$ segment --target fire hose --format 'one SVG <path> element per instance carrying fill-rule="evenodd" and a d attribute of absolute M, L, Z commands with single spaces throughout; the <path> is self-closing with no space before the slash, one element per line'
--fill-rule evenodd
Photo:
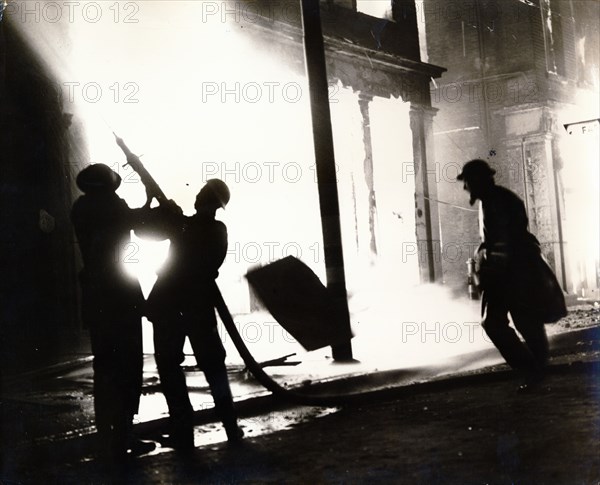
<path fill-rule="evenodd" d="M 319 406 L 333 406 L 366 401 L 369 396 L 369 392 L 338 395 L 312 395 L 303 393 L 296 390 L 283 387 L 264 371 L 263 367 L 256 361 L 246 345 L 237 328 L 230 312 L 216 283 L 215 282 L 214 289 L 215 307 L 238 352 L 246 365 L 248 369 L 257 381 L 277 398 L 283 400 L 296 404 Z"/>

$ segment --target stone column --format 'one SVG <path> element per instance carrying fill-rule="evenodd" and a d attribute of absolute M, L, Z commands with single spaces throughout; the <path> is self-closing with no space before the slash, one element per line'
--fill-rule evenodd
<path fill-rule="evenodd" d="M 505 142 L 507 157 L 507 165 L 497 178 L 497 182 L 508 187 L 522 197 L 528 213 L 530 231 L 534 233 L 541 244 L 543 253 L 550 263 L 556 274 L 558 280 L 565 290 L 570 284 L 566 268 L 566 257 L 564 249 L 563 216 L 561 212 L 559 186 L 555 159 L 558 155 L 553 149 L 555 123 L 550 109 L 546 107 L 527 108 L 512 110 L 504 114 L 507 136 Z"/>
<path fill-rule="evenodd" d="M 372 150 L 372 145 L 370 121 L 369 105 L 373 98 L 371 95 L 359 94 L 359 102 L 362 118 L 363 142 L 365 151 L 364 166 L 364 175 L 368 193 L 368 210 L 369 232 L 370 237 L 369 248 L 372 255 L 377 255 L 376 229 L 377 213 L 376 198 L 374 186 Z"/>
<path fill-rule="evenodd" d="M 437 175 L 439 171 L 436 167 L 434 155 L 434 148 L 432 122 L 437 109 L 412 104 L 410 112 L 410 122 L 413 139 L 413 154 L 415 178 L 415 192 L 416 232 L 419 256 L 419 265 L 422 282 L 441 282 L 442 278 L 441 252 L 439 218 L 437 202 Z"/>

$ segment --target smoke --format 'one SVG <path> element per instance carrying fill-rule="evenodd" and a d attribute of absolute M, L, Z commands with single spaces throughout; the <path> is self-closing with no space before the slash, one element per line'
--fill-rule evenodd
<path fill-rule="evenodd" d="M 114 9 L 138 4 L 91 2 L 85 10 L 57 11 L 58 2 L 15 3 L 7 14 L 44 60 L 57 80 L 66 111 L 74 114 L 86 128 L 90 158 L 76 163 L 106 163 L 121 172 L 123 180 L 119 193 L 133 207 L 142 205 L 146 197 L 142 185 L 121 166 L 125 159 L 114 142 L 113 130 L 123 137 L 135 153 L 144 154 L 143 161 L 167 194 L 190 213 L 195 195 L 206 178 L 221 177 L 231 186 L 233 198 L 226 211 L 218 213 L 230 230 L 230 250 L 219 279 L 226 299 L 232 305 L 241 333 L 260 361 L 296 352 L 307 362 L 323 362 L 331 354 L 328 348 L 307 355 L 266 312 L 247 313 L 249 293 L 240 282 L 249 265 L 298 254 L 322 279 L 325 273 L 306 79 L 298 74 L 303 61 L 301 48 L 283 59 L 256 47 L 239 24 L 226 25 L 218 15 L 206 15 L 207 2 L 144 2 L 129 12 Z M 357 93 L 340 85 L 330 86 L 330 100 L 338 142 L 336 148 L 340 168 L 342 218 L 347 262 L 352 325 L 356 335 L 353 341 L 355 357 L 371 367 L 395 368 L 435 362 L 482 347 L 477 304 L 452 298 L 449 291 L 437 285 L 413 286 L 418 276 L 418 260 L 399 261 L 400 241 L 415 243 L 414 182 L 404 169 L 413 167 L 408 105 L 400 100 L 377 99 L 370 105 L 373 154 L 364 153 L 362 118 Z M 135 240 L 130 256 L 147 294 L 169 246 L 157 244 L 143 248 L 144 242 Z M 376 267 L 365 267 L 365 250 L 376 235 L 380 261 Z M 364 199 L 372 192 L 377 194 L 377 216 L 369 228 Z M 365 185 L 364 161 L 372 155 L 374 163 L 371 187 Z M 238 357 L 224 334 L 231 361 Z M 354 228 L 358 228 L 357 249 L 351 245 Z M 357 223 L 352 223 L 356 206 L 360 212 Z M 92 3 L 98 11 L 86 10 Z"/>
<path fill-rule="evenodd" d="M 450 289 L 436 284 L 413 285 L 401 284 L 400 275 L 393 274 L 380 267 L 367 278 L 363 287 L 355 292 L 350 300 L 353 328 L 355 332 L 354 347 L 358 360 L 375 360 L 379 366 L 387 368 L 399 368 L 438 363 L 449 357 L 472 352 L 489 346 L 480 324 L 480 302 L 453 296 Z"/>
<path fill-rule="evenodd" d="M 324 377 L 338 374 L 391 369 L 409 369 L 422 366 L 455 366 L 461 366 L 460 362 L 479 350 L 492 348 L 480 324 L 480 302 L 462 298 L 453 297 L 450 290 L 440 285 L 430 284 L 413 286 L 402 282 L 401 275 L 390 273 L 388 268 L 381 266 L 363 275 L 362 286 L 350 290 L 349 305 L 353 332 L 355 336 L 352 341 L 353 353 L 360 364 L 347 366 L 331 366 L 331 348 L 326 348 L 307 353 L 267 312 L 260 311 L 234 317 L 237 327 L 257 361 L 272 360 L 295 352 L 295 358 L 303 363 L 300 367 L 276 367 L 272 371 L 278 374 L 313 373 L 317 376 Z M 231 364 L 242 364 L 228 336 L 222 331 Z"/>

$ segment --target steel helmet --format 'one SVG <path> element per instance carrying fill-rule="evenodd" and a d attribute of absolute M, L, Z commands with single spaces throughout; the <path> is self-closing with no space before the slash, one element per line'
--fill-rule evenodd
<path fill-rule="evenodd" d="M 113 192 L 117 190 L 121 183 L 121 176 L 105 164 L 98 163 L 98 164 L 89 165 L 80 172 L 76 179 L 76 184 L 84 193 L 93 192 L 104 192 L 109 191 Z"/>
<path fill-rule="evenodd" d="M 489 166 L 488 163 L 483 160 L 479 159 L 475 159 L 468 162 L 464 165 L 461 173 L 457 176 L 457 180 L 461 180 L 483 179 L 492 178 L 496 172 L 496 171 Z"/>
<path fill-rule="evenodd" d="M 225 208 L 230 199 L 230 191 L 227 185 L 222 180 L 218 179 L 209 179 L 206 183 L 202 190 L 202 191 L 207 190 L 219 203 L 222 208 Z"/>

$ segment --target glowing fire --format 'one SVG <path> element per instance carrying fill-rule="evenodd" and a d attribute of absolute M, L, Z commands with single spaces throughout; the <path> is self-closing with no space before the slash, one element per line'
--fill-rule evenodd
<path fill-rule="evenodd" d="M 141 158 L 166 193 L 191 215 L 195 196 L 207 178 L 218 177 L 228 182 L 233 196 L 226 210 L 217 215 L 228 225 L 230 250 L 218 281 L 233 314 L 248 313 L 251 299 L 243 277 L 248 267 L 292 254 L 298 256 L 326 281 L 306 79 L 290 67 L 304 60 L 276 57 L 257 44 L 235 23 L 223 23 L 218 16 L 202 20 L 202 2 L 141 2 L 135 23 L 114 22 L 109 16 L 96 23 L 82 21 L 20 26 L 60 82 L 67 112 L 73 112 L 85 128 L 90 157 L 80 164 L 104 162 L 120 172 L 123 180 L 119 193 L 133 208 L 145 202 L 145 190 L 131 171 L 121 165 L 126 159 L 113 140 L 115 130 Z M 378 197 L 375 230 L 378 254 L 376 260 L 371 253 L 367 206 L 368 193 L 364 171 L 363 121 L 356 92 L 337 85 L 331 87 L 331 105 L 335 139 L 346 268 L 354 322 L 363 356 L 381 354 L 381 347 L 369 337 L 374 330 L 378 342 L 389 340 L 388 366 L 395 361 L 395 348 L 403 342 L 390 342 L 389 337 L 421 323 L 416 314 L 429 303 L 426 294 L 415 298 L 409 288 L 419 283 L 418 254 L 404 252 L 404 246 L 415 242 L 413 155 L 408 104 L 396 99 L 375 99 L 370 106 L 374 169 L 373 184 Z M 168 244 L 134 240 L 139 249 L 128 268 L 137 274 L 147 295 L 168 252 Z M 414 362 L 441 353 L 432 349 L 428 352 L 414 352 L 406 358 Z M 447 307 L 438 301 L 438 322 L 448 322 Z M 462 321 L 477 322 L 477 311 L 468 310 Z M 412 335 L 415 345 L 424 343 Z"/>
<path fill-rule="evenodd" d="M 61 82 L 66 111 L 75 112 L 84 125 L 92 163 L 107 163 L 124 178 L 119 193 L 132 207 L 144 204 L 145 192 L 135 173 L 123 166 L 124 156 L 114 142 L 114 130 L 142 160 L 167 195 L 191 215 L 195 196 L 206 178 L 219 177 L 228 183 L 232 191 L 231 203 L 218 215 L 229 227 L 230 252 L 221 273 L 221 283 L 234 305 L 233 311 L 248 311 L 250 297 L 241 277 L 250 265 L 263 264 L 290 254 L 298 256 L 325 280 L 323 250 L 310 116 L 307 80 L 290 67 L 304 60 L 276 57 L 246 34 L 235 21 L 223 22 L 222 16 L 206 16 L 201 2 L 146 2 L 136 13 L 137 24 L 102 21 L 92 24 L 83 21 L 68 23 L 68 48 L 59 48 L 54 40 L 62 33 L 48 31 L 45 38 L 32 38 Z M 377 163 L 373 177 L 379 205 L 378 235 L 383 266 L 397 271 L 409 282 L 418 283 L 418 266 L 416 257 L 403 261 L 397 241 L 414 242 L 414 183 L 401 174 L 403 166 L 413 160 L 408 122 L 408 104 L 395 100 L 378 99 L 371 104 L 374 147 Z M 370 229 L 362 223 L 368 195 L 364 179 L 364 150 L 358 94 L 337 85 L 331 87 L 331 104 L 335 135 L 347 270 L 352 292 L 358 290 L 372 261 L 364 233 Z M 165 244 L 135 240 L 136 255 L 128 261 L 127 270 L 137 273 L 147 293 L 167 252 Z M 395 124 L 377 122 L 393 116 Z M 402 121 L 407 129 L 398 129 Z"/>

